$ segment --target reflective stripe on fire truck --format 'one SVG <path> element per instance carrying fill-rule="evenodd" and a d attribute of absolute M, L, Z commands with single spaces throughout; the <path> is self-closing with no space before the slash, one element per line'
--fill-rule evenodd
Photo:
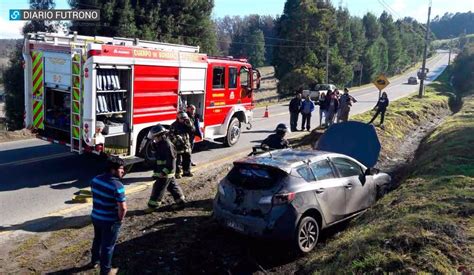
<path fill-rule="evenodd" d="M 81 97 L 82 93 L 81 88 L 81 55 L 77 53 L 73 55 L 72 70 L 72 79 L 73 77 L 72 85 L 73 83 L 72 92 L 72 134 L 75 139 L 80 139 L 81 135 L 80 131 L 81 127 L 81 120 L 80 116 L 81 112 L 80 107 Z"/>
<path fill-rule="evenodd" d="M 33 115 L 33 127 L 39 129 L 44 129 L 44 107 L 43 103 L 44 93 L 44 85 L 43 78 L 44 70 L 43 53 L 39 51 L 31 51 L 32 61 L 32 85 Z"/>

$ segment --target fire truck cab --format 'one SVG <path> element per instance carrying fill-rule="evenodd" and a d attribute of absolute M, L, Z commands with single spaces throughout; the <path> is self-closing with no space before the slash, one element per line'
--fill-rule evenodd
<path fill-rule="evenodd" d="M 32 33 L 27 35 L 24 42 L 23 56 L 25 61 L 25 125 L 36 130 L 40 138 L 70 146 L 71 150 L 79 153 L 88 152 L 112 154 L 126 158 L 136 156 L 141 142 L 146 136 L 150 128 L 158 123 L 169 125 L 175 121 L 177 112 L 184 109 L 190 104 L 195 105 L 204 139 L 214 140 L 220 138 L 229 146 L 236 144 L 239 138 L 242 125 L 252 123 L 253 93 L 259 86 L 260 74 L 244 59 L 237 59 L 229 57 L 211 57 L 199 52 L 199 47 L 144 41 L 137 39 L 83 36 L 75 34 L 65 35 L 50 33 Z"/>

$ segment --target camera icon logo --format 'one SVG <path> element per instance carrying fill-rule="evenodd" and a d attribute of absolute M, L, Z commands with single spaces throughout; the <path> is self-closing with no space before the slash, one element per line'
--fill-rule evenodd
<path fill-rule="evenodd" d="M 21 14 L 20 10 L 10 10 L 9 19 L 12 20 L 21 20 Z"/>

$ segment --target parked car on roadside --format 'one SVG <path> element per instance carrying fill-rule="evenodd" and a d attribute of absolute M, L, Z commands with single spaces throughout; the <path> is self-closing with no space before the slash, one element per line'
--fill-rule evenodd
<path fill-rule="evenodd" d="M 413 77 L 409 77 L 408 80 L 408 84 L 414 85 L 418 84 L 417 78 L 412 76 Z"/>
<path fill-rule="evenodd" d="M 344 155 L 321 151 L 301 151 L 290 149 L 285 149 L 247 158 L 236 162 L 227 176 L 220 182 L 214 202 L 214 216 L 219 223 L 238 232 L 252 236 L 274 238 L 292 241 L 296 249 L 305 253 L 311 251 L 315 246 L 318 240 L 320 230 L 355 216 L 375 203 L 378 190 L 390 182 L 390 176 L 384 173 L 380 173 L 375 169 L 366 167 L 353 158 Z"/>
<path fill-rule="evenodd" d="M 290 241 L 297 250 L 304 253 L 311 251 L 316 245 L 321 230 L 357 215 L 374 204 L 379 194 L 384 192 L 391 180 L 389 175 L 369 167 L 375 165 L 380 151 L 380 144 L 373 126 L 358 122 L 346 122 L 330 128 L 319 140 L 318 150 L 308 150 L 284 149 L 253 156 L 234 162 L 234 166 L 224 179 L 218 184 L 218 190 L 213 203 L 214 216 L 218 223 L 237 232 L 247 235 L 266 238 L 272 238 Z M 358 131 L 350 136 L 350 141 L 342 142 L 337 138 L 352 131 Z M 323 151 L 324 147 L 334 152 Z M 350 156 L 359 156 L 360 161 Z M 348 153 L 342 155 L 341 151 Z M 364 144 L 359 144 L 362 139 Z"/>
<path fill-rule="evenodd" d="M 319 94 L 322 92 L 327 93 L 328 90 L 334 90 L 338 88 L 335 85 L 331 84 L 316 84 L 313 90 L 303 90 L 303 96 L 311 95 L 310 96 L 310 97 L 312 100 L 316 100 L 319 98 Z"/>

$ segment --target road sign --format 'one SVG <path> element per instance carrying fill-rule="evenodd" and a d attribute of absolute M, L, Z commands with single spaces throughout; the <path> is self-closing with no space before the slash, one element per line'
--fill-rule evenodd
<path fill-rule="evenodd" d="M 373 82 L 373 83 L 379 90 L 380 91 L 382 90 L 390 84 L 389 80 L 386 78 L 384 74 L 380 74 Z"/>

